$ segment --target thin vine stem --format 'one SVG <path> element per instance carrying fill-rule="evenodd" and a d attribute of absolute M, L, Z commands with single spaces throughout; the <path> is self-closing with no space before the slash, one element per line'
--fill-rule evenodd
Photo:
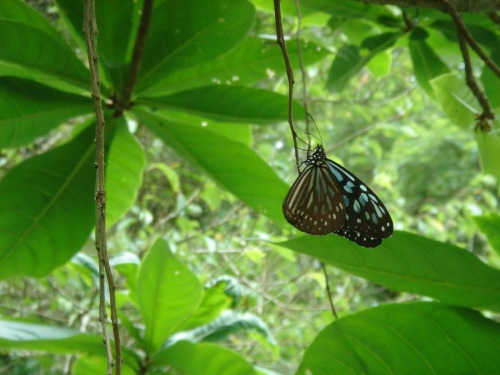
<path fill-rule="evenodd" d="M 306 116 L 306 132 L 308 139 L 308 143 L 310 146 L 310 116 L 308 108 L 307 73 L 304 65 L 302 49 L 302 45 L 300 35 L 301 35 L 302 15 L 300 7 L 300 0 L 295 0 L 296 9 L 297 13 L 297 32 L 296 37 L 298 48 L 299 66 L 300 66 L 302 82 L 302 89 L 303 97 L 302 102 Z M 331 310 L 334 317 L 338 320 L 338 316 L 332 299 L 329 280 L 325 264 L 321 263 L 324 274 L 327 295 Z"/>
<path fill-rule="evenodd" d="M 338 319 L 338 317 L 333 301 L 331 294 L 333 294 L 331 292 L 328 275 L 327 272 L 325 263 L 321 262 L 321 265 L 323 270 L 325 281 L 325 287 L 329 302 L 332 313 L 334 315 L 335 319 Z"/>
<path fill-rule="evenodd" d="M 116 375 L 121 375 L 121 349 L 116 308 L 115 292 L 116 288 L 109 263 L 106 242 L 106 206 L 107 196 L 105 188 L 105 147 L 105 119 L 101 103 L 100 90 L 100 80 L 98 66 L 98 57 L 97 40 L 98 30 L 95 15 L 95 5 L 94 0 L 84 0 L 84 14 L 83 31 L 87 47 L 91 90 L 96 118 L 96 131 L 95 135 L 96 151 L 96 159 L 95 214 L 96 218 L 95 237 L 95 244 L 99 259 L 99 317 L 106 351 L 107 363 L 107 374 L 112 375 L 114 366 Z M 109 336 L 107 330 L 107 313 L 105 295 L 105 277 L 108 283 L 115 350 L 115 358 L 114 362 Z"/>
<path fill-rule="evenodd" d="M 274 0 L 274 9 L 276 28 L 277 42 L 281 49 L 285 64 L 288 83 L 288 121 L 292 135 L 294 146 L 297 169 L 300 173 L 300 160 L 298 155 L 297 134 L 294 127 L 293 116 L 293 90 L 295 82 L 294 80 L 293 71 L 287 50 L 286 43 L 284 36 L 281 11 L 280 0 Z"/>

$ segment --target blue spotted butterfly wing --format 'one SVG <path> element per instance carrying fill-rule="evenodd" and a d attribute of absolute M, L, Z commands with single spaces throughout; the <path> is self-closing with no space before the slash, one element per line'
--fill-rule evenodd
<path fill-rule="evenodd" d="M 304 163 L 308 166 L 301 172 L 289 191 L 283 203 L 282 210 L 287 221 L 295 227 L 303 232 L 315 235 L 325 235 L 340 230 L 344 224 L 345 216 L 344 199 L 337 183 L 328 166 L 325 162 L 326 158 L 322 149 L 316 148 Z"/>
<path fill-rule="evenodd" d="M 391 236 L 393 232 L 393 222 L 387 209 L 383 203 L 370 188 L 345 168 L 328 159 L 326 161 L 330 170 L 335 177 L 342 192 L 345 208 L 346 215 L 344 225 L 336 233 L 364 247 L 374 247 L 379 246 L 383 239 Z"/>
<path fill-rule="evenodd" d="M 283 205 L 283 212 L 287 221 L 301 231 L 315 235 L 323 235 L 331 233 L 335 233 L 365 247 L 376 247 L 393 232 L 393 223 L 388 211 L 382 202 L 370 188 L 345 168 L 326 158 L 322 145 L 318 145 L 308 157 L 304 163 L 306 167 L 299 175 L 285 198 Z"/>

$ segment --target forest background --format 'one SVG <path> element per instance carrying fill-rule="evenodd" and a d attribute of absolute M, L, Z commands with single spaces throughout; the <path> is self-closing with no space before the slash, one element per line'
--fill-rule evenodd
<path fill-rule="evenodd" d="M 128 374 L 173 374 L 440 373 L 499 373 L 500 252 L 498 202 L 500 86 L 500 5 L 494 1 L 412 1 L 412 8 L 403 0 L 386 1 L 300 0 L 300 14 L 294 1 L 282 1 L 282 21 L 295 78 L 294 120 L 300 137 L 305 139 L 304 100 L 318 127 L 313 129 L 312 147 L 320 135 L 329 157 L 347 167 L 374 189 L 390 211 L 397 231 L 377 249 L 363 249 L 338 236 L 313 237 L 302 235 L 285 222 L 280 205 L 297 172 L 288 119 L 288 88 L 284 60 L 276 40 L 275 9 L 271 0 L 155 1 L 110 0 L 96 2 L 100 78 L 106 128 L 107 245 L 115 281 L 123 364 L 119 371 Z M 107 359 L 99 323 L 99 265 L 95 249 L 95 114 L 91 96 L 86 44 L 83 32 L 84 0 L 30 1 L 4 0 L 0 1 L 0 212 L 0 374 L 44 373 L 83 374 L 113 372 Z M 321 263 L 326 262 L 330 291 L 340 319 L 333 319 Z M 133 76 L 139 36 L 145 36 L 140 67 Z M 152 14 L 146 37 L 143 15 Z"/>

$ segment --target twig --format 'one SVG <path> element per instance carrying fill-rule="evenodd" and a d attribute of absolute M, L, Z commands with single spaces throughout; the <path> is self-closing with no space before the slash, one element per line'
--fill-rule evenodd
<path fill-rule="evenodd" d="M 454 8 L 448 0 L 441 0 L 444 4 L 448 5 L 446 10 L 454 20 L 457 29 L 457 34 L 460 33 L 465 39 L 469 45 L 476 53 L 495 74 L 500 78 L 500 67 L 484 52 L 471 35 L 463 21 L 461 14 Z"/>
<path fill-rule="evenodd" d="M 83 31 L 86 42 L 90 74 L 91 94 L 93 99 L 96 118 L 96 134 L 95 138 L 96 148 L 96 186 L 95 191 L 96 215 L 95 244 L 99 259 L 100 299 L 99 316 L 107 358 L 107 374 L 112 375 L 114 365 L 116 368 L 116 374 L 121 375 L 121 351 L 116 310 L 115 291 L 116 287 L 112 275 L 106 245 L 106 203 L 107 197 L 105 189 L 104 146 L 105 121 L 100 96 L 100 80 L 98 66 L 98 60 L 97 37 L 98 31 L 95 16 L 95 7 L 94 0 L 84 0 L 84 16 Z M 107 316 L 105 294 L 105 273 L 108 281 L 111 311 L 111 318 L 115 343 L 115 361 L 113 361 L 111 346 L 107 330 Z"/>
<path fill-rule="evenodd" d="M 490 68 L 491 67 L 488 61 L 495 67 L 492 70 L 500 77 L 500 70 L 489 57 L 485 54 L 472 37 L 464 24 L 461 16 L 451 5 L 448 0 L 441 0 L 448 5 L 448 12 L 453 19 L 456 27 L 456 33 L 459 45 L 462 55 L 464 63 L 464 69 L 466 77 L 466 82 L 469 87 L 478 101 L 483 111 L 481 115 L 479 115 L 477 120 L 478 127 L 484 130 L 491 130 L 491 125 L 488 120 L 493 120 L 495 117 L 489 101 L 485 94 L 475 80 L 473 72 L 472 64 L 467 44 L 469 44 Z M 483 58 L 483 54 L 487 59 Z"/>
<path fill-rule="evenodd" d="M 331 292 L 328 275 L 326 270 L 326 266 L 322 261 L 321 264 L 323 271 L 325 279 L 326 289 L 327 294 L 331 309 L 332 312 L 335 318 L 338 319 L 338 316 L 331 296 Z"/>
<path fill-rule="evenodd" d="M 151 20 L 153 11 L 153 0 L 144 0 L 141 16 L 140 23 L 139 22 L 137 37 L 135 41 L 131 63 L 127 82 L 123 89 L 122 94 L 117 103 L 117 111 L 115 116 L 120 115 L 125 110 L 129 109 L 131 105 L 131 99 L 133 90 L 137 82 L 140 70 L 145 43 Z"/>
<path fill-rule="evenodd" d="M 478 119 L 479 123 L 483 122 L 488 119 L 492 120 L 495 117 L 488 99 L 483 91 L 477 83 L 474 77 L 473 71 L 472 64 L 470 60 L 470 55 L 468 49 L 467 44 L 459 28 L 457 26 L 457 36 L 459 44 L 462 54 L 464 62 L 464 67 L 466 78 L 466 82 L 469 87 L 477 99 L 483 110 L 483 112 Z"/>
<path fill-rule="evenodd" d="M 297 134 L 294 128 L 293 121 L 293 87 L 295 82 L 293 75 L 293 71 L 287 50 L 283 32 L 282 18 L 281 15 L 280 0 L 274 0 L 274 8 L 276 28 L 277 42 L 281 48 L 284 59 L 285 64 L 288 83 L 288 121 L 292 135 L 294 145 L 297 170 L 300 171 L 300 160 L 298 155 Z"/>
<path fill-rule="evenodd" d="M 300 0 L 295 0 L 296 9 L 297 13 L 297 32 L 296 36 L 298 51 L 299 64 L 301 72 L 302 86 L 303 97 L 302 102 L 306 116 L 306 128 L 307 140 L 309 145 L 311 144 L 310 135 L 310 117 L 306 114 L 309 114 L 308 105 L 307 80 L 307 74 L 304 65 L 303 58 L 303 54 L 300 35 L 301 35 L 302 19 L 302 15 L 300 5 Z"/>

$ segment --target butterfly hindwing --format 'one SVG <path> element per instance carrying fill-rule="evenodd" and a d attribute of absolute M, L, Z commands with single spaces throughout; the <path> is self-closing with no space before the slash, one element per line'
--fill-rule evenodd
<path fill-rule="evenodd" d="M 370 188 L 350 172 L 340 165 L 328 159 L 327 162 L 329 168 L 336 178 L 343 195 L 346 213 L 345 221 L 341 231 L 338 234 L 342 235 L 359 244 L 361 244 L 353 238 L 367 238 L 359 241 L 363 242 L 371 242 L 370 238 L 381 239 L 391 236 L 393 232 L 393 223 L 388 211 L 383 203 Z"/>

